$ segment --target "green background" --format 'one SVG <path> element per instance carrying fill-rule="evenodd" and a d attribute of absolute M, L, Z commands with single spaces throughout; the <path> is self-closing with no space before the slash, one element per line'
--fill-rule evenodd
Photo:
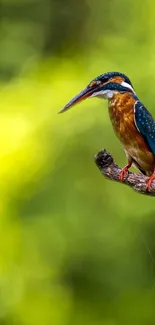
<path fill-rule="evenodd" d="M 108 115 L 107 102 L 97 99 L 91 99 L 62 115 L 56 114 L 71 98 L 88 84 L 95 76 L 108 71 L 119 71 L 129 75 L 138 96 L 155 117 L 155 6 L 154 1 L 126 0 L 95 1 L 91 0 L 1 0 L 0 7 L 0 166 L 0 325 L 132 325 L 155 325 L 155 199 L 135 193 L 130 188 L 104 179 L 94 164 L 94 155 L 104 147 L 112 153 L 117 163 L 123 167 L 126 163 L 126 158 L 122 147 L 114 135 Z"/>

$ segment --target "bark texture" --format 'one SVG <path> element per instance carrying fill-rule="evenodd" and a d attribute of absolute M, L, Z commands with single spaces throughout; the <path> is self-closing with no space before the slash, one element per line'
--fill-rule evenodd
<path fill-rule="evenodd" d="M 95 157 L 95 162 L 97 166 L 100 170 L 103 175 L 107 178 L 114 181 L 120 182 L 129 186 L 136 191 L 142 194 L 148 195 L 151 196 L 155 196 L 155 181 L 152 182 L 151 187 L 149 191 L 147 189 L 147 183 L 148 177 L 142 174 L 129 172 L 129 173 L 125 175 L 123 181 L 119 181 L 119 176 L 121 172 L 121 168 L 116 164 L 111 154 L 109 153 L 104 149 L 99 152 Z"/>

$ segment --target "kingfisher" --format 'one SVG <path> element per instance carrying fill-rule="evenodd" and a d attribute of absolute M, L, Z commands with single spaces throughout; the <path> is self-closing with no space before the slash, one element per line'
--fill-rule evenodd
<path fill-rule="evenodd" d="M 96 97 L 108 100 L 108 106 L 109 114 L 115 134 L 123 145 L 127 159 L 127 165 L 120 171 L 119 180 L 123 181 L 125 174 L 128 174 L 129 169 L 132 165 L 137 168 L 140 172 L 148 177 L 146 186 L 148 191 L 150 190 L 152 182 L 155 178 L 155 122 L 152 116 L 146 108 L 138 98 L 130 80 L 125 74 L 118 72 L 109 72 L 102 74 L 95 78 L 77 95 L 73 99 L 69 101 L 59 113 L 65 112 L 76 104 L 90 97 Z"/>

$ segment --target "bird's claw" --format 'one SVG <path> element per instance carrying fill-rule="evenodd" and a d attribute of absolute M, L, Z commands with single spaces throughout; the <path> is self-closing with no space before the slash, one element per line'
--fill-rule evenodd
<path fill-rule="evenodd" d="M 122 181 L 123 181 L 123 179 L 126 173 L 127 175 L 128 173 L 128 167 L 124 167 L 121 172 L 119 176 L 119 180 Z"/>
<path fill-rule="evenodd" d="M 153 173 L 154 174 L 150 177 L 149 178 L 147 181 L 147 183 L 146 190 L 149 191 L 150 191 L 152 183 L 155 178 L 155 174 Z"/>

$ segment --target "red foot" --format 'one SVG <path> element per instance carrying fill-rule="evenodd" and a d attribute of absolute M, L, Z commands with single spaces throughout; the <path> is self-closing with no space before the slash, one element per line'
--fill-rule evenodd
<path fill-rule="evenodd" d="M 129 172 L 128 171 L 129 167 L 127 166 L 123 168 L 119 176 L 119 180 L 122 181 L 124 177 L 125 174 Z"/>
<path fill-rule="evenodd" d="M 148 179 L 147 184 L 147 190 L 149 191 L 151 187 L 151 185 L 153 181 L 155 178 L 155 173 L 153 173 L 151 177 Z"/>

